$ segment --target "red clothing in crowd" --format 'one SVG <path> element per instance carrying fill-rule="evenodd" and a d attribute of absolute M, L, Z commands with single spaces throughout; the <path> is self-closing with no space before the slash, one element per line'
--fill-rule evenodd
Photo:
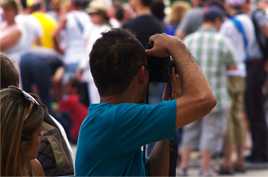
<path fill-rule="evenodd" d="M 77 139 L 81 123 L 86 116 L 88 112 L 88 110 L 86 106 L 81 103 L 80 104 L 79 96 L 75 94 L 73 94 L 71 95 L 66 96 L 60 101 L 59 106 L 59 108 L 61 112 L 65 112 L 69 114 L 71 119 L 71 131 L 70 133 L 72 140 L 76 141 Z"/>

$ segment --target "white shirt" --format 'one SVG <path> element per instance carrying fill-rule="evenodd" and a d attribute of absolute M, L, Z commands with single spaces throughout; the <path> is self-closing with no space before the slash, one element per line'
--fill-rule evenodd
<path fill-rule="evenodd" d="M 2 23 L 4 21 L 3 16 L 3 10 L 0 6 L 0 23 Z"/>
<path fill-rule="evenodd" d="M 233 49 L 235 58 L 238 68 L 237 70 L 232 71 L 228 72 L 228 75 L 245 77 L 246 75 L 245 64 L 246 54 L 248 51 L 249 58 L 261 58 L 258 45 L 256 40 L 254 26 L 249 16 L 245 14 L 241 14 L 236 16 L 236 19 L 240 21 L 245 31 L 248 42 L 248 45 L 246 51 L 245 49 L 242 35 L 241 34 L 230 19 L 225 21 L 221 28 L 221 33 L 227 37 L 228 37 L 231 42 L 232 46 L 231 48 Z"/>
<path fill-rule="evenodd" d="M 99 103 L 100 101 L 100 97 L 99 93 L 92 76 L 89 65 L 89 57 L 88 57 L 84 60 L 81 62 L 79 67 L 84 69 L 83 80 L 88 81 L 89 85 L 90 101 L 92 103 Z M 97 39 L 98 39 L 102 36 L 101 34 L 110 30 L 112 28 L 108 25 L 93 25 L 91 28 L 89 35 L 89 41 L 87 49 L 88 53 L 88 56 L 91 51 L 93 46 Z"/>
<path fill-rule="evenodd" d="M 64 59 L 65 64 L 77 64 L 79 63 L 86 58 L 88 58 L 87 48 L 88 36 L 91 25 L 91 23 L 89 19 L 89 17 L 85 12 L 81 11 L 72 11 L 67 14 L 67 20 L 65 29 L 63 33 L 64 42 L 63 42 L 65 46 L 64 45 L 65 50 Z"/>
<path fill-rule="evenodd" d="M 11 48 L 10 48 L 4 52 L 9 56 L 9 57 L 13 59 L 19 64 L 21 55 L 22 55 L 30 50 L 32 47 L 37 38 L 41 36 L 42 34 L 42 30 L 40 25 L 38 21 L 31 16 L 30 15 L 22 14 L 21 15 L 17 15 L 15 19 L 17 25 L 21 33 L 21 36 L 17 43 Z"/>
<path fill-rule="evenodd" d="M 16 16 L 16 23 L 24 25 L 27 31 L 27 38 L 29 43 L 36 40 L 37 39 L 42 36 L 43 33 L 41 25 L 36 18 L 31 15 L 23 14 L 21 14 Z"/>

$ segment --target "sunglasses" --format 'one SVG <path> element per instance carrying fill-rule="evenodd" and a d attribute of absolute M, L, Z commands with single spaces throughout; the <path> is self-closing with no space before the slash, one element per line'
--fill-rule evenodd
<path fill-rule="evenodd" d="M 20 92 L 23 97 L 26 101 L 30 102 L 30 105 L 28 109 L 27 113 L 24 118 L 24 121 L 28 119 L 33 110 L 34 105 L 40 106 L 40 102 L 39 104 L 38 102 L 33 96 L 26 92 L 14 86 L 10 86 L 8 87 L 16 90 Z"/>

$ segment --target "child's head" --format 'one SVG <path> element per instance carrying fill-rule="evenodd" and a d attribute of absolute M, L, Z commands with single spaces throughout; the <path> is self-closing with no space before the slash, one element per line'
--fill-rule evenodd
<path fill-rule="evenodd" d="M 64 91 L 68 94 L 78 94 L 79 87 L 80 83 L 79 80 L 75 79 L 77 78 L 72 78 L 67 82 L 66 86 L 66 90 Z"/>

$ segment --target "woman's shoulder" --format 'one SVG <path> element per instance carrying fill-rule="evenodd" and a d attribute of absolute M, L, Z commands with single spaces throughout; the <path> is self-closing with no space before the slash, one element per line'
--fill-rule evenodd
<path fill-rule="evenodd" d="M 41 164 L 38 159 L 33 159 L 32 161 L 31 159 L 32 174 L 34 176 L 45 176 L 43 168 Z"/>

